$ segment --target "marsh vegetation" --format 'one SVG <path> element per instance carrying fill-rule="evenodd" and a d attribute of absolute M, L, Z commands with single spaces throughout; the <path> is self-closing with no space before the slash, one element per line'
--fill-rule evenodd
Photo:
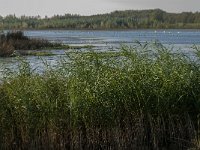
<path fill-rule="evenodd" d="M 139 43 L 131 46 L 123 46 L 119 52 L 87 52 L 83 53 L 77 52 L 72 52 L 67 54 L 65 59 L 60 60 L 58 67 L 54 68 L 47 66 L 44 74 L 38 74 L 31 69 L 29 63 L 23 60 L 17 72 L 7 72 L 6 77 L 2 82 L 0 88 L 0 143 L 1 149 L 100 149 L 178 149 L 199 148 L 200 81 L 199 49 L 195 47 L 196 53 L 194 53 L 195 59 L 191 59 L 183 54 L 178 53 L 174 53 L 159 43 L 149 44 L 150 43 L 143 44 Z"/>
<path fill-rule="evenodd" d="M 21 31 L 11 31 L 13 32 L 2 33 L 0 36 L 0 56 L 4 56 L 2 57 L 8 56 L 12 56 L 16 50 L 32 50 L 45 49 L 52 48 L 60 47 L 64 46 L 60 43 L 52 43 L 48 41 L 43 39 L 39 39 L 33 38 L 32 39 L 24 35 L 25 34 Z"/>
<path fill-rule="evenodd" d="M 26 56 L 30 55 L 37 56 L 47 56 L 54 55 L 54 54 L 50 52 L 52 51 L 46 52 L 42 50 L 65 50 L 74 49 L 72 50 L 81 49 L 90 49 L 94 47 L 92 45 L 74 46 L 67 45 L 57 42 L 51 42 L 47 40 L 39 38 L 31 38 L 27 36 L 26 37 L 22 31 L 12 31 L 10 32 L 0 34 L 0 57 L 6 57 L 19 55 Z M 34 51 L 37 50 L 39 51 Z"/>

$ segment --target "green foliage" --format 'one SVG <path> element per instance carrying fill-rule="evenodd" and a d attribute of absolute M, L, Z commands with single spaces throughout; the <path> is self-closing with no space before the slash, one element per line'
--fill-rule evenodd
<path fill-rule="evenodd" d="M 49 28 L 50 29 L 55 28 L 78 29 L 136 29 L 140 28 L 141 29 L 152 28 L 157 29 L 162 28 L 166 29 L 171 28 L 200 28 L 200 12 L 191 13 L 193 12 L 173 13 L 168 13 L 162 10 L 158 9 L 154 9 L 152 10 L 135 10 L 117 11 L 107 14 L 88 16 L 83 16 L 67 14 L 63 15 L 56 15 L 52 17 L 48 18 L 49 17 L 42 18 L 39 16 L 33 17 L 21 16 L 19 19 L 15 16 L 11 15 L 4 17 L 0 17 L 1 22 L 0 27 L 2 29 L 45 29 Z"/>
<path fill-rule="evenodd" d="M 181 54 L 175 54 L 170 51 L 159 43 L 149 44 L 143 44 L 139 43 L 130 47 L 126 46 L 122 47 L 120 52 L 105 52 L 101 53 L 95 52 L 82 53 L 78 52 L 67 54 L 67 58 L 61 61 L 56 69 L 49 68 L 42 74 L 38 74 L 31 71 L 28 63 L 23 62 L 18 73 L 10 74 L 3 82 L 0 87 L 0 143 L 1 149 L 25 149 L 29 148 L 34 149 L 159 149 L 163 148 L 170 149 L 183 149 L 186 147 L 191 148 L 197 146 L 193 141 L 198 140 L 198 117 L 200 113 L 200 69 L 199 62 L 200 58 L 196 54 L 196 61 L 191 60 L 187 57 Z"/>

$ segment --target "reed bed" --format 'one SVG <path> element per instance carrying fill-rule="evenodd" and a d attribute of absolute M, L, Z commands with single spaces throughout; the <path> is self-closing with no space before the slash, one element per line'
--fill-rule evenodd
<path fill-rule="evenodd" d="M 15 55 L 15 50 L 31 50 L 46 49 L 57 48 L 61 47 L 61 48 L 66 46 L 63 46 L 63 44 L 59 43 L 53 43 L 48 41 L 44 39 L 30 38 L 24 35 L 25 34 L 21 31 L 10 31 L 12 32 L 2 33 L 0 35 L 0 57 L 4 57 L 13 56 Z M 28 53 L 21 53 L 25 55 Z"/>
<path fill-rule="evenodd" d="M 53 69 L 48 66 L 43 74 L 39 74 L 33 71 L 27 62 L 23 61 L 20 66 L 18 72 L 13 73 L 9 72 L 0 87 L 0 149 L 93 149 L 144 149 L 182 149 L 199 148 L 199 127 L 200 101 L 200 75 L 199 56 L 198 47 L 195 48 L 197 52 L 193 54 L 196 59 L 191 59 L 183 54 L 173 52 L 159 43 L 140 43 L 130 46 L 122 46 L 120 52 L 106 52 L 100 53 L 91 51 L 86 53 L 75 52 L 66 54 L 66 58 L 60 61 L 58 66 Z"/>

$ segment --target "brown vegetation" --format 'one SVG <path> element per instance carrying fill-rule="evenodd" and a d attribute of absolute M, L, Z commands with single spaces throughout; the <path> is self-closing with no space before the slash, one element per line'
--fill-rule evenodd
<path fill-rule="evenodd" d="M 14 48 L 10 42 L 6 41 L 4 42 L 0 41 L 0 56 L 2 56 L 3 57 L 12 55 L 14 52 Z"/>
<path fill-rule="evenodd" d="M 29 38 L 22 33 L 24 32 L 18 31 L 13 31 L 5 34 L 1 34 L 0 37 L 0 56 L 11 56 L 14 52 L 14 50 L 32 50 L 50 48 L 62 46 L 60 43 L 52 43 L 46 40 L 42 39 L 33 39 Z"/>

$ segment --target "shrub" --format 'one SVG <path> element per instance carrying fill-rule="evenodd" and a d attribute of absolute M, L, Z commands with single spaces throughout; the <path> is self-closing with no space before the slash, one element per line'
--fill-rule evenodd
<path fill-rule="evenodd" d="M 0 44 L 0 57 L 3 57 L 12 55 L 14 51 L 14 49 L 13 45 L 9 42 L 3 42 L 1 43 Z"/>
<path fill-rule="evenodd" d="M 14 50 L 33 50 L 45 48 L 52 48 L 62 46 L 62 44 L 58 43 L 52 43 L 46 40 L 42 39 L 33 39 L 29 38 L 22 33 L 24 32 L 18 31 L 14 31 L 12 32 L 8 32 L 5 34 L 1 34 L 0 37 L 0 54 L 3 54 L 1 56 L 9 56 L 13 54 Z"/>

